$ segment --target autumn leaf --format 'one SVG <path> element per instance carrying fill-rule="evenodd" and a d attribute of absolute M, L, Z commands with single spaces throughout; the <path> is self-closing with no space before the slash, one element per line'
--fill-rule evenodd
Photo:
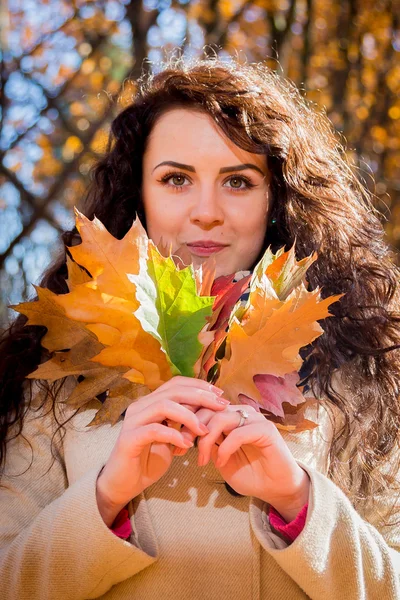
<path fill-rule="evenodd" d="M 319 302 L 319 291 L 310 292 L 309 300 L 296 309 L 294 297 L 290 297 L 282 306 L 273 310 L 261 329 L 249 336 L 239 322 L 234 322 L 228 334 L 231 352 L 230 360 L 223 358 L 220 365 L 220 375 L 218 381 L 218 385 L 223 388 L 228 398 L 233 402 L 237 402 L 237 397 L 241 393 L 261 402 L 261 395 L 253 380 L 253 376 L 266 373 L 282 377 L 294 370 L 298 371 L 303 363 L 299 354 L 300 348 L 309 344 L 324 331 L 316 321 L 329 317 L 327 307 L 342 296 L 334 296 Z M 266 300 L 264 310 L 268 310 L 268 303 L 276 300 Z"/>
<path fill-rule="evenodd" d="M 211 289 L 212 268 L 194 271 L 192 266 L 178 268 L 170 255 L 164 258 L 148 238 L 139 221 L 135 221 L 122 240 L 116 240 L 96 217 L 92 222 L 76 210 L 76 223 L 83 242 L 68 249 L 72 259 L 67 257 L 69 293 L 57 295 L 45 289 L 37 288 L 38 302 L 20 304 L 16 309 L 28 316 L 28 325 L 44 325 L 48 329 L 42 343 L 52 354 L 51 359 L 41 365 L 28 377 L 54 380 L 73 375 L 79 382 L 66 402 L 72 407 L 80 408 L 104 392 L 108 395 L 91 425 L 106 421 L 114 423 L 134 399 L 155 389 L 176 374 L 197 375 L 203 353 L 215 335 L 208 331 L 208 322 L 211 315 L 214 298 L 200 293 Z"/>
<path fill-rule="evenodd" d="M 38 296 L 38 301 L 21 303 L 9 307 L 28 317 L 27 325 L 38 325 L 47 327 L 47 332 L 41 341 L 41 345 L 51 352 L 56 350 L 69 349 L 88 335 L 88 331 L 85 328 L 84 324 L 70 320 L 62 306 L 58 302 L 59 296 L 47 289 L 34 286 Z"/>
<path fill-rule="evenodd" d="M 130 405 L 133 401 L 146 395 L 151 392 L 148 387 L 141 385 L 135 385 L 125 380 L 119 380 L 110 387 L 107 397 L 88 426 L 95 426 L 107 422 L 113 425 L 116 423 L 120 416 Z"/>
<path fill-rule="evenodd" d="M 46 379 L 50 381 L 54 381 L 68 375 L 86 375 L 99 371 L 102 367 L 89 360 L 98 353 L 104 346 L 93 336 L 88 331 L 86 336 L 76 344 L 72 345 L 70 349 L 60 350 L 53 353 L 51 359 L 39 365 L 36 371 L 32 372 L 28 377 Z"/>
<path fill-rule="evenodd" d="M 280 377 L 270 374 L 254 375 L 254 383 L 261 395 L 263 408 L 274 415 L 284 417 L 283 404 L 285 402 L 295 406 L 304 403 L 304 398 L 302 392 L 297 386 L 299 379 L 299 374 L 295 371 Z M 253 400 L 239 393 L 239 399 L 242 403 L 242 399 Z"/>
<path fill-rule="evenodd" d="M 305 417 L 305 412 L 308 407 L 318 405 L 318 400 L 313 397 L 303 397 L 303 387 L 297 387 L 299 379 L 299 374 L 294 372 L 283 379 L 268 375 L 264 376 L 261 375 L 254 378 L 256 386 L 259 388 L 263 396 L 263 403 L 262 406 L 254 400 L 244 395 L 239 395 L 239 400 L 241 404 L 249 405 L 275 424 L 278 429 L 284 431 L 291 433 L 297 433 L 314 429 L 319 425 Z M 267 398 L 270 393 L 271 403 L 265 402 L 264 398 Z M 277 396 L 273 395 L 277 392 Z M 280 380 L 279 382 L 273 379 Z"/>
<path fill-rule="evenodd" d="M 293 290 L 303 282 L 306 271 L 317 258 L 317 253 L 316 253 L 297 262 L 295 257 L 294 244 L 288 252 L 283 253 L 274 260 L 270 264 L 267 268 L 265 273 L 267 277 L 272 284 L 275 291 L 280 300 L 285 300 Z"/>
<path fill-rule="evenodd" d="M 212 312 L 213 297 L 203 296 L 198 295 L 192 266 L 178 270 L 171 257 L 164 258 L 153 244 L 149 241 L 147 268 L 142 270 L 139 275 L 129 275 L 129 279 L 136 285 L 136 295 L 141 307 L 135 313 L 145 330 L 151 333 L 159 342 L 172 364 L 180 374 L 187 376 L 194 376 L 194 366 L 202 351 L 203 345 L 198 338 Z"/>
<path fill-rule="evenodd" d="M 98 288 L 104 288 L 108 295 L 127 299 L 131 301 L 135 300 L 134 288 L 128 279 L 128 273 L 138 273 L 139 267 L 139 258 L 146 256 L 147 236 L 139 220 L 135 220 L 126 235 L 120 240 L 111 235 L 104 226 L 95 216 L 92 222 L 75 208 L 76 220 L 76 226 L 82 239 L 82 244 L 68 248 L 74 261 L 85 268 L 96 282 Z"/>
<path fill-rule="evenodd" d="M 35 371 L 29 374 L 27 378 L 54 381 L 68 376 L 85 377 L 76 386 L 67 400 L 68 405 L 74 408 L 80 408 L 99 394 L 107 390 L 111 393 L 115 387 L 125 385 L 126 395 L 123 401 L 117 396 L 107 412 L 101 412 L 104 422 L 116 422 L 126 407 L 126 399 L 129 395 L 133 399 L 137 394 L 139 389 L 142 395 L 149 392 L 148 388 L 128 381 L 122 377 L 130 369 L 118 367 L 107 368 L 90 360 L 104 348 L 95 335 L 80 322 L 71 321 L 58 301 L 60 297 L 45 289 L 37 288 L 39 301 L 20 304 L 15 309 L 28 317 L 28 324 L 43 325 L 47 327 L 48 331 L 42 341 L 42 345 L 53 352 L 52 357 L 47 361 L 39 365 Z"/>
<path fill-rule="evenodd" d="M 222 276 L 216 279 L 212 288 L 212 294 L 216 295 L 213 307 L 213 315 L 209 327 L 211 331 L 215 331 L 215 335 L 211 344 L 204 353 L 204 358 L 202 371 L 206 377 L 210 370 L 216 364 L 218 351 L 226 339 L 228 326 L 232 310 L 248 286 L 251 275 L 244 274 L 244 276 L 236 281 L 235 278 L 237 274 L 227 276 Z"/>
<path fill-rule="evenodd" d="M 279 430 L 291 433 L 299 433 L 303 431 L 309 431 L 318 427 L 318 424 L 305 417 L 306 411 L 310 406 L 314 407 L 318 404 L 318 400 L 315 398 L 303 398 L 303 403 L 299 404 L 294 407 L 286 402 L 283 402 L 282 406 L 284 414 L 284 418 L 277 417 L 272 414 L 268 414 L 267 417 L 270 421 L 274 422 L 276 426 Z"/>
<path fill-rule="evenodd" d="M 139 308 L 139 303 L 134 295 L 135 287 L 127 276 L 127 282 L 131 287 L 133 291 L 129 291 L 124 283 L 127 298 L 131 296 L 132 300 L 117 297 L 100 291 L 97 285 L 97 279 L 78 286 L 68 294 L 57 297 L 57 301 L 64 309 L 67 316 L 75 322 L 84 322 L 86 330 L 90 331 L 104 346 L 100 352 L 90 360 L 101 363 L 104 367 L 127 367 L 124 377 L 129 379 L 135 383 L 139 383 L 147 386 L 153 390 L 171 378 L 173 374 L 168 358 L 155 337 L 144 330 L 135 312 Z M 115 278 L 113 274 L 113 288 L 115 288 Z M 103 285 L 107 280 L 103 278 Z"/>
<path fill-rule="evenodd" d="M 305 284 L 305 273 L 316 257 L 315 255 L 296 262 L 293 248 L 287 252 L 279 251 L 275 255 L 268 249 L 254 270 L 250 283 L 249 297 L 246 303 L 238 303 L 231 312 L 224 357 L 218 361 L 219 373 L 217 385 L 223 388 L 226 395 L 234 403 L 244 401 L 253 406 L 257 406 L 280 418 L 285 416 L 283 404 L 297 406 L 305 402 L 298 385 L 298 372 L 302 363 L 299 351 L 324 332 L 317 321 L 330 316 L 328 306 L 339 299 L 341 295 L 334 296 L 321 300 L 319 290 L 308 291 Z"/>

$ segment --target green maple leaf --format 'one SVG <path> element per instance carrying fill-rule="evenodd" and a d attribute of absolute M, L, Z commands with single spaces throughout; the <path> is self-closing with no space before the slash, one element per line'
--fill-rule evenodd
<path fill-rule="evenodd" d="M 136 296 L 141 305 L 134 315 L 139 319 L 144 330 L 152 334 L 160 343 L 171 363 L 174 374 L 180 374 L 185 376 L 194 377 L 194 366 L 201 353 L 203 346 L 198 339 L 199 334 L 207 322 L 207 318 L 211 316 L 214 297 L 208 296 L 199 296 L 196 289 L 196 283 L 192 266 L 178 270 L 171 257 L 165 258 L 160 254 L 155 246 L 150 241 L 146 265 L 143 261 L 138 275 L 127 275 L 136 287 Z"/>

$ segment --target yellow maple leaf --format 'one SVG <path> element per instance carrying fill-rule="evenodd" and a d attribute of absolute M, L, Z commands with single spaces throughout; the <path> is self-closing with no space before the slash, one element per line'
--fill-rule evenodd
<path fill-rule="evenodd" d="M 134 292 L 135 288 L 129 280 L 127 274 L 137 274 L 139 270 L 139 259 L 145 255 L 147 244 L 147 237 L 139 220 L 137 218 L 123 239 L 119 240 L 110 234 L 104 226 L 95 216 L 92 222 L 75 208 L 76 220 L 76 226 L 82 238 L 82 244 L 68 248 L 75 262 L 87 269 L 100 288 L 104 287 L 108 294 L 132 301 L 136 301 Z"/>
<path fill-rule="evenodd" d="M 339 299 L 341 295 L 333 296 L 320 301 L 319 289 L 312 292 L 293 293 L 278 307 L 276 299 L 267 298 L 263 304 L 254 310 L 255 317 L 262 325 L 259 329 L 250 327 L 251 314 L 248 323 L 243 327 L 237 320 L 232 323 L 227 338 L 229 342 L 229 360 L 225 356 L 220 363 L 220 372 L 217 384 L 232 402 L 237 403 L 239 394 L 243 394 L 259 402 L 261 401 L 261 395 L 254 382 L 254 376 L 261 374 L 270 374 L 281 377 L 300 369 L 302 362 L 299 352 L 300 348 L 309 344 L 324 331 L 316 321 L 329 317 L 328 306 Z M 268 315 L 265 319 L 256 314 L 262 310 Z M 274 305 L 270 311 L 270 302 Z"/>
<path fill-rule="evenodd" d="M 16 306 L 10 306 L 15 310 L 27 316 L 28 320 L 27 325 L 35 325 L 46 326 L 48 330 L 41 342 L 42 346 L 51 352 L 57 350 L 68 349 L 79 342 L 89 334 L 83 323 L 75 322 L 70 320 L 62 306 L 58 302 L 59 296 L 47 289 L 34 286 L 38 295 L 38 301 L 22 303 Z M 95 341 L 95 334 L 91 334 Z"/>
<path fill-rule="evenodd" d="M 146 384 L 152 391 L 172 377 L 171 367 L 158 341 L 150 334 L 144 330 L 134 313 L 139 305 L 135 297 L 128 290 L 125 295 L 135 299 L 130 300 L 113 296 L 99 291 L 98 279 L 77 286 L 68 294 L 57 296 L 57 303 L 62 306 L 67 316 L 75 321 L 85 323 L 86 329 L 96 336 L 99 341 L 105 346 L 92 360 L 108 367 L 124 366 L 129 368 L 124 377 L 136 383 Z M 128 283 L 134 291 L 135 286 L 127 279 Z M 106 285 L 107 280 L 103 278 L 103 284 Z"/>
<path fill-rule="evenodd" d="M 48 331 L 42 340 L 42 346 L 52 352 L 52 357 L 41 365 L 27 377 L 31 379 L 42 379 L 53 381 L 69 376 L 79 377 L 83 376 L 84 380 L 79 382 L 70 395 L 67 402 L 72 408 L 80 408 L 90 401 L 99 394 L 108 391 L 109 397 L 113 399 L 101 413 L 98 418 L 93 420 L 90 425 L 105 422 L 115 423 L 121 414 L 129 405 L 128 398 L 132 401 L 140 394 L 142 396 L 150 392 L 148 388 L 135 382 L 128 381 L 123 378 L 125 373 L 129 372 L 129 367 L 114 366 L 113 368 L 106 367 L 90 360 L 105 348 L 96 335 L 87 328 L 83 322 L 71 320 L 59 300 L 62 296 L 57 296 L 49 290 L 37 287 L 38 301 L 23 303 L 13 308 L 28 317 L 27 325 L 41 325 L 47 327 Z M 117 393 L 124 386 L 125 394 Z M 82 274 L 76 271 L 79 281 Z"/>
<path fill-rule="evenodd" d="M 67 265 L 68 277 L 66 281 L 69 291 L 71 291 L 77 286 L 81 284 L 89 282 L 92 278 L 88 274 L 85 269 L 82 268 L 67 255 L 66 261 Z"/>

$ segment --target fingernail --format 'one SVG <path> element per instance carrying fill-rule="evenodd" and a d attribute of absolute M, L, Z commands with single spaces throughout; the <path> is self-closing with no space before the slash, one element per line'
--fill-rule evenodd
<path fill-rule="evenodd" d="M 199 426 L 200 430 L 204 433 L 209 433 L 209 429 L 202 423 L 200 423 Z"/>
<path fill-rule="evenodd" d="M 186 449 L 182 448 L 176 447 L 173 452 L 173 455 L 183 455 L 186 451 Z"/>
<path fill-rule="evenodd" d="M 219 396 L 223 395 L 224 391 L 217 387 L 212 385 L 210 385 L 210 390 L 218 396 Z"/>
<path fill-rule="evenodd" d="M 222 399 L 218 399 L 217 402 L 221 404 L 226 406 L 226 405 L 230 404 L 230 401 L 228 400 Z"/>
<path fill-rule="evenodd" d="M 204 466 L 205 462 L 205 456 L 203 454 L 199 452 L 198 462 L 198 466 Z"/>
<path fill-rule="evenodd" d="M 187 448 L 192 447 L 193 447 L 194 444 L 192 444 L 194 443 L 186 439 L 184 440 L 184 444 Z"/>

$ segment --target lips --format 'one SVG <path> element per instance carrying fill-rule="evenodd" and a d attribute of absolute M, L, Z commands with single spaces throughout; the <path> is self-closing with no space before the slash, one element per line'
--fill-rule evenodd
<path fill-rule="evenodd" d="M 227 247 L 227 245 L 212 241 L 197 241 L 199 242 L 187 243 L 187 245 L 191 253 L 197 256 L 210 256 L 210 255 L 220 251 Z"/>

